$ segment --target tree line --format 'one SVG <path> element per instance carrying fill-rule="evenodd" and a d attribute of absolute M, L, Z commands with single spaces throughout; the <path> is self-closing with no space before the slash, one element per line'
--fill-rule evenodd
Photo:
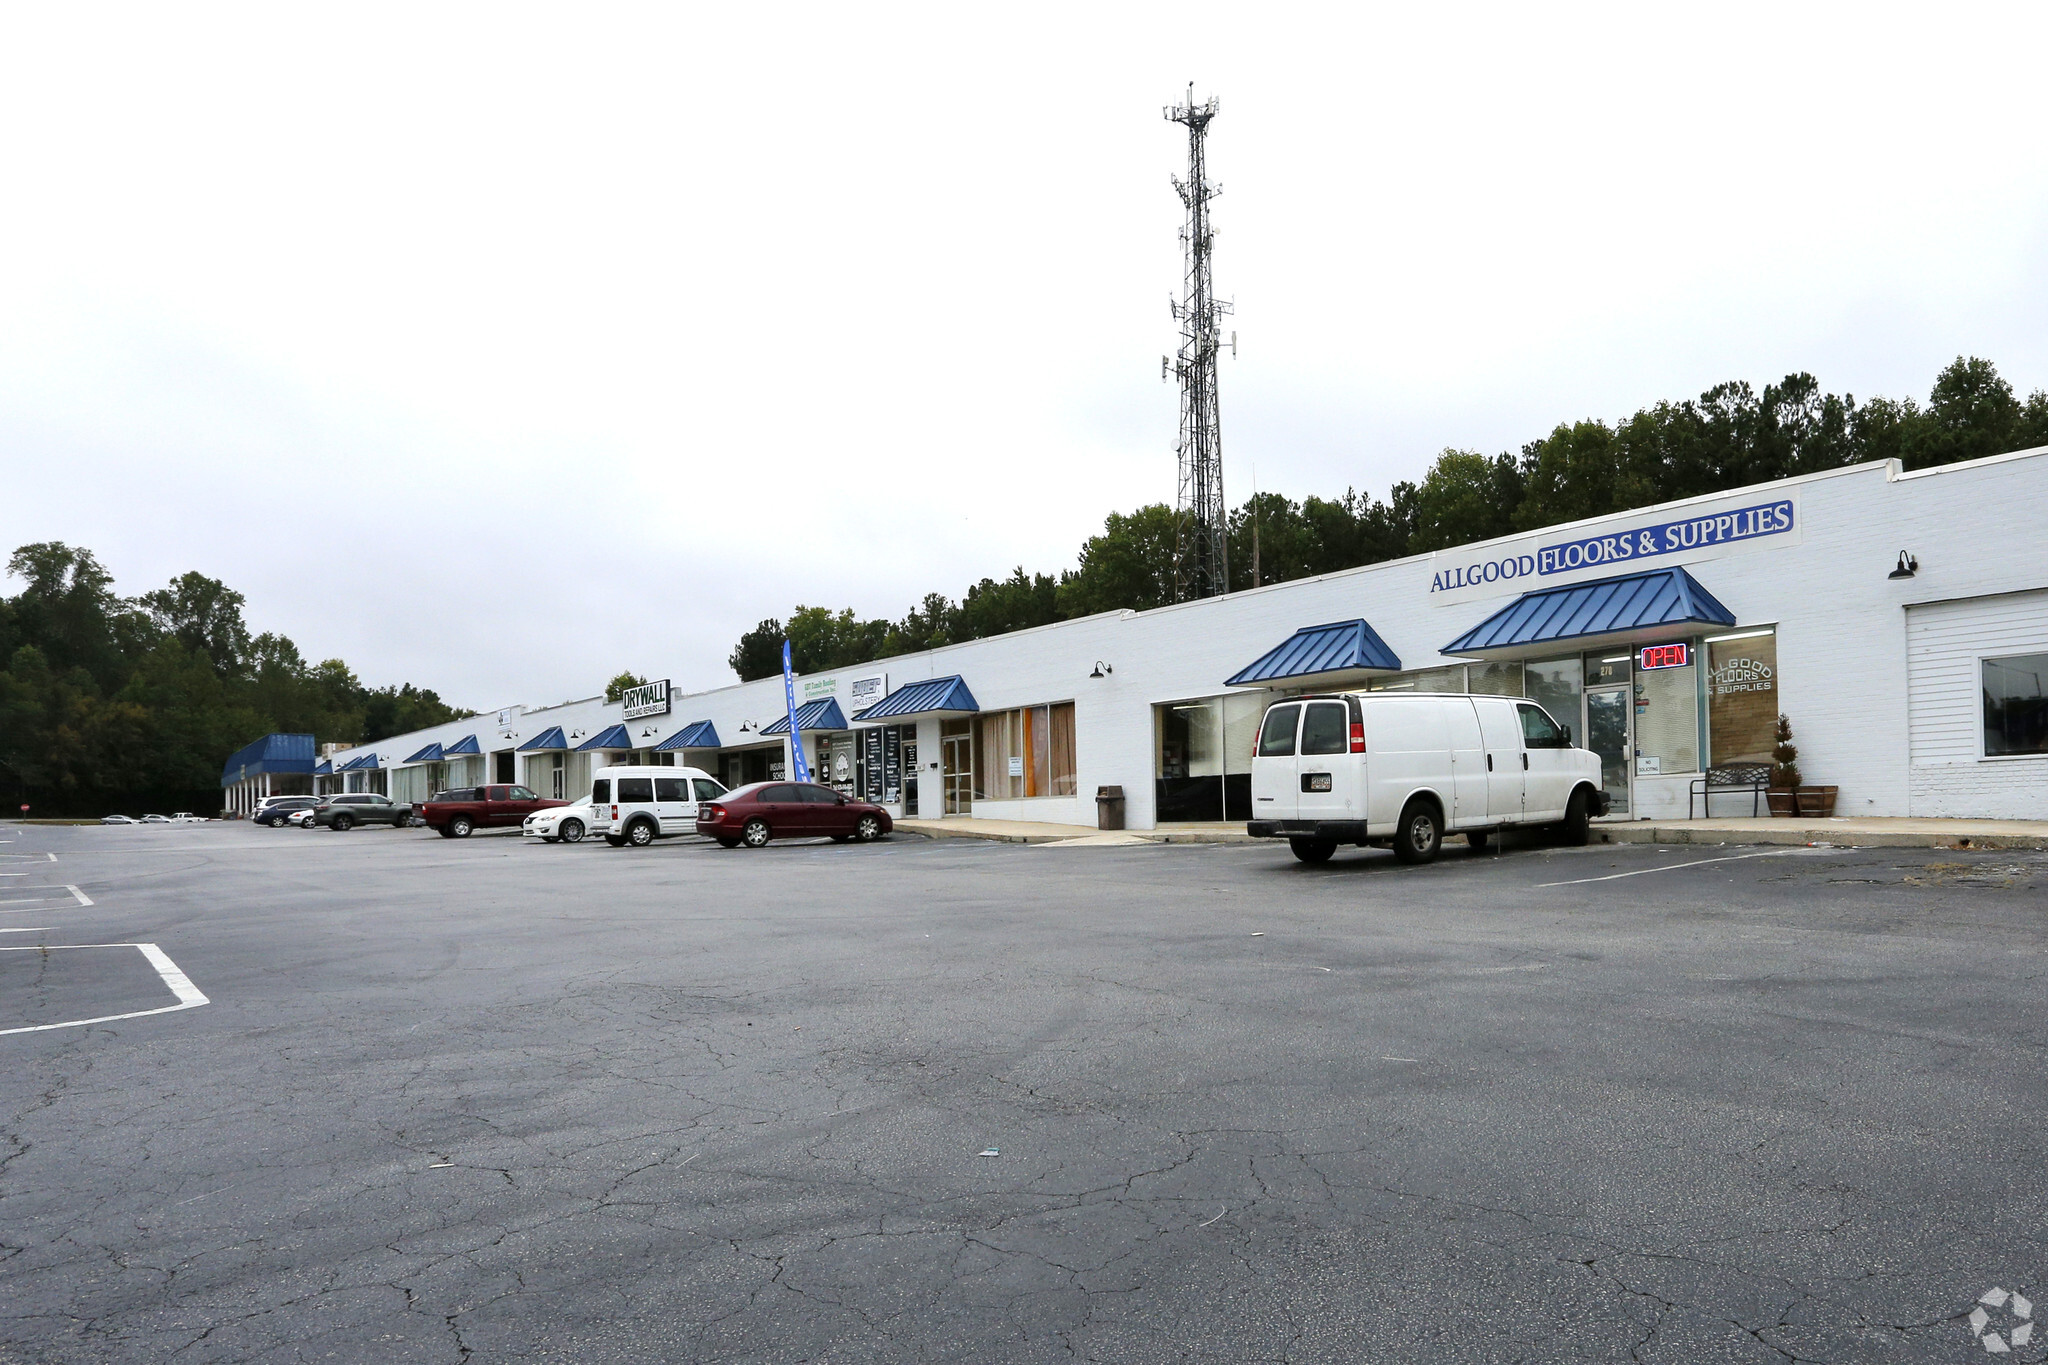
<path fill-rule="evenodd" d="M 35 814 L 93 814 L 142 808 L 218 811 L 222 765 L 233 751 L 272 731 L 313 733 L 320 742 L 364 743 L 470 714 L 411 684 L 370 689 L 340 658 L 310 664 L 290 638 L 274 633 L 251 634 L 243 617 L 244 596 L 217 580 L 192 571 L 134 599 L 116 595 L 112 577 L 90 550 L 46 541 L 19 547 L 7 562 L 7 574 L 26 584 L 18 594 L 0 598 L 0 797 L 8 814 L 27 801 Z"/>
<path fill-rule="evenodd" d="M 1911 470 L 2048 444 L 2048 392 L 2037 390 L 2022 402 L 1989 360 L 1960 357 L 1939 372 L 1924 406 L 1913 399 L 1826 394 L 1812 374 L 1795 373 L 1757 393 L 1746 381 L 1722 383 L 1693 399 L 1658 402 L 1612 424 L 1592 418 L 1562 424 L 1511 454 L 1445 449 L 1419 483 L 1396 482 L 1384 501 L 1350 489 L 1337 498 L 1259 493 L 1229 512 L 1229 587 L 1239 591 L 1256 585 L 1283 582 L 1562 523 L 1873 460 L 1896 458 Z M 1075 567 L 1054 575 L 1017 569 L 1006 579 L 983 578 L 955 600 L 933 591 L 899 620 L 859 619 L 851 610 L 799 605 L 787 619 L 765 619 L 739 639 L 728 662 L 743 681 L 778 674 L 785 637 L 799 673 L 833 669 L 1107 611 L 1158 607 L 1174 601 L 1175 510 L 1157 503 L 1108 516 L 1103 531 L 1081 545 Z"/>

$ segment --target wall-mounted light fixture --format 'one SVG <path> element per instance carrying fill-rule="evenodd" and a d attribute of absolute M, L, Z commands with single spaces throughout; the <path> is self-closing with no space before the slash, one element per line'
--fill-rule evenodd
<path fill-rule="evenodd" d="M 1095 664 L 1093 670 L 1089 676 L 1094 679 L 1100 679 L 1114 672 L 1113 667 L 1099 660 Z"/>
<path fill-rule="evenodd" d="M 739 727 L 739 733 L 751 733 L 753 729 L 751 723 L 747 721 L 743 721 Z"/>
<path fill-rule="evenodd" d="M 1908 579 L 1916 575 L 1918 566 L 1917 558 L 1902 549 L 1899 554 L 1897 566 L 1889 573 L 1888 578 L 1893 580 Z"/>
<path fill-rule="evenodd" d="M 567 738 L 574 739 L 584 738 L 585 732 L 578 730 L 572 730 Z"/>
<path fill-rule="evenodd" d="M 651 737 L 655 732 L 652 727 L 647 727 L 642 729 L 641 736 L 644 737 Z"/>

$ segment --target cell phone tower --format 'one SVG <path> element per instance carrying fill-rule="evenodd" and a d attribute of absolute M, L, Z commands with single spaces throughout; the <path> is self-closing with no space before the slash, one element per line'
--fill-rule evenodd
<path fill-rule="evenodd" d="M 1206 177 L 1206 133 L 1220 106 L 1216 98 L 1196 105 L 1191 83 L 1186 103 L 1163 110 L 1165 118 L 1188 128 L 1188 178 L 1172 178 L 1188 214 L 1180 234 L 1185 256 L 1182 294 L 1170 307 L 1181 328 L 1177 356 L 1162 358 L 1162 381 L 1170 372 L 1178 377 L 1181 393 L 1174 575 L 1176 600 L 1191 600 L 1228 592 L 1228 559 L 1216 361 L 1224 342 L 1219 322 L 1233 311 L 1233 304 L 1215 299 L 1211 269 L 1213 236 L 1209 205 L 1222 191 Z M 1235 354 L 1235 332 L 1227 342 Z"/>

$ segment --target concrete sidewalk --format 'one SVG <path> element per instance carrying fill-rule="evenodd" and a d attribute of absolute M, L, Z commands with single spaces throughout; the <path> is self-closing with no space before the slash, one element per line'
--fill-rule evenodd
<path fill-rule="evenodd" d="M 1822 819 L 1747 818 L 1595 823 L 1593 839 L 1611 843 L 1732 844 L 1825 844 L 1886 847 L 2048 850 L 2048 821 L 2009 821 L 1867 817 Z"/>
<path fill-rule="evenodd" d="M 2048 821 L 2000 821 L 1885 818 L 1827 819 L 1741 818 L 1685 821 L 1600 822 L 1593 826 L 1595 843 L 1749 844 L 2048 850 Z M 959 817 L 940 819 L 897 820 L 895 829 L 937 838 L 967 838 L 1039 845 L 1124 846 L 1139 843 L 1255 843 L 1241 823 L 1202 823 L 1111 833 L 1077 825 Z"/>

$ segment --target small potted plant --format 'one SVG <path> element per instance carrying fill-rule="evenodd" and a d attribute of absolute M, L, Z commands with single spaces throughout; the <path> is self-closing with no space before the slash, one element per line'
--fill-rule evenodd
<path fill-rule="evenodd" d="M 1797 765 L 1798 751 L 1792 742 L 1793 733 L 1789 718 L 1781 714 L 1778 718 L 1774 734 L 1775 744 L 1771 754 L 1774 761 L 1766 794 L 1772 816 L 1792 817 L 1799 813 L 1799 792 L 1802 776 Z"/>

